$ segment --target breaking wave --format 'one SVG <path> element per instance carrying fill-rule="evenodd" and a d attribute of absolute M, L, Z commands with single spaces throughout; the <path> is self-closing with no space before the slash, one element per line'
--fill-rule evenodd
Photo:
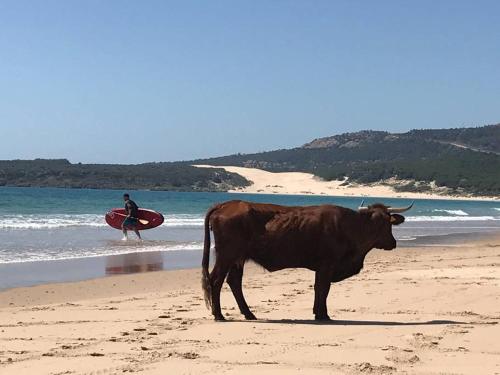
<path fill-rule="evenodd" d="M 200 215 L 192 214 L 176 214 L 170 215 L 165 216 L 165 220 L 163 225 L 165 225 L 168 227 L 200 227 L 204 225 L 204 216 Z"/>
<path fill-rule="evenodd" d="M 58 214 L 38 215 L 6 215 L 0 216 L 0 229 L 33 229 L 37 230 L 76 227 L 106 227 L 107 225 L 103 215 L 91 214 L 80 214 L 76 215 L 64 214 Z M 172 227 L 202 227 L 204 223 L 204 217 L 200 215 L 182 214 L 176 215 L 166 215 L 163 226 Z"/>
<path fill-rule="evenodd" d="M 467 213 L 462 210 L 454 210 L 438 209 L 434 209 L 433 212 L 443 212 L 447 213 L 451 215 L 462 216 L 468 216 L 468 213 Z"/>
<path fill-rule="evenodd" d="M 406 221 L 411 222 L 426 222 L 433 221 L 438 222 L 469 221 L 500 221 L 500 217 L 490 216 L 410 216 L 406 217 Z"/>
<path fill-rule="evenodd" d="M 80 226 L 101 227 L 107 225 L 104 220 L 104 216 L 91 214 L 70 215 L 64 214 L 60 214 L 58 215 L 50 215 L 46 216 L 42 215 L 22 215 L 4 216 L 0 217 L 0 229 L 50 229 Z"/>

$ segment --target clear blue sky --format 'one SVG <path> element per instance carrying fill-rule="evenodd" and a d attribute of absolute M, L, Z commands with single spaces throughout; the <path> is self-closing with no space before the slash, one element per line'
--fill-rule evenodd
<path fill-rule="evenodd" d="M 299 146 L 313 138 L 364 129 L 372 129 L 402 132 L 414 128 L 428 128 L 474 126 L 500 122 L 500 1 L 271 1 L 91 1 L 41 1 L 1 0 L 0 5 L 0 159 L 67 158 L 73 162 L 108 162 L 129 163 L 179 160 Z"/>

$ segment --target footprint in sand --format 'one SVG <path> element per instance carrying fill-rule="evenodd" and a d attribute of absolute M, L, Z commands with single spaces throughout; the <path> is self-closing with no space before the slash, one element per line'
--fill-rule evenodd
<path fill-rule="evenodd" d="M 364 373 L 375 373 L 386 374 L 391 373 L 397 370 L 396 368 L 392 366 L 382 365 L 372 365 L 372 364 L 368 362 L 364 362 L 364 363 L 355 364 L 353 365 L 357 371 Z"/>
<path fill-rule="evenodd" d="M 399 352 L 397 351 L 386 357 L 384 358 L 396 364 L 412 364 L 416 363 L 420 361 L 420 359 L 417 355 L 413 354 L 413 355 L 403 351 Z"/>
<path fill-rule="evenodd" d="M 411 338 L 408 340 L 410 344 L 411 345 L 416 348 L 435 348 L 439 345 L 439 341 L 444 337 L 440 336 L 435 336 L 425 335 L 422 333 L 418 332 L 413 334 Z"/>

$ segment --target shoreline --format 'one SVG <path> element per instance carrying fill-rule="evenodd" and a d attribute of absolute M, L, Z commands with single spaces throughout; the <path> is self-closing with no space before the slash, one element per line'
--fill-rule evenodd
<path fill-rule="evenodd" d="M 160 271 L 185 270 L 199 267 L 201 263 L 201 250 L 177 250 L 173 251 L 151 251 L 131 252 L 122 254 L 63 259 L 6 263 L 0 264 L 0 294 L 4 291 L 19 288 L 61 283 L 75 282 L 100 279 L 121 275 L 146 273 Z"/>
<path fill-rule="evenodd" d="M 261 169 L 230 166 L 194 165 L 194 167 L 203 168 L 221 168 L 229 172 L 238 174 L 250 181 L 253 185 L 243 188 L 234 189 L 227 192 L 232 193 L 269 194 L 286 195 L 306 195 L 370 198 L 391 198 L 414 199 L 454 200 L 473 201 L 490 201 L 495 202 L 500 201 L 500 197 L 488 196 L 466 196 L 442 195 L 435 193 L 396 192 L 391 186 L 376 183 L 368 185 L 355 184 L 342 187 L 343 181 L 325 181 L 312 174 L 303 172 L 269 172 Z"/>
<path fill-rule="evenodd" d="M 191 250 L 139 251 L 108 255 L 99 255 L 84 257 L 4 263 L 0 263 L 0 292 L 25 287 L 31 287 L 43 285 L 94 280 L 128 274 L 139 274 L 160 271 L 200 269 L 202 254 L 202 249 L 193 249 Z M 398 240 L 397 250 L 438 247 L 457 247 L 471 243 L 489 241 L 493 241 L 500 237 L 500 230 L 488 232 L 463 232 L 450 234 L 419 236 L 412 240 Z M 214 259 L 213 250 L 210 258 Z"/>
<path fill-rule="evenodd" d="M 17 288 L 0 292 L 0 373 L 5 374 L 30 374 L 35 367 L 38 374 L 135 372 L 140 374 L 183 373 L 240 373 L 389 374 L 471 374 L 500 372 L 498 335 L 500 331 L 499 287 L 500 283 L 500 236 L 485 240 L 469 242 L 460 247 L 453 246 L 402 248 L 391 251 L 374 250 L 369 253 L 360 274 L 332 286 L 328 300 L 331 322 L 318 323 L 313 320 L 312 310 L 314 273 L 303 269 L 291 269 L 270 273 L 252 264 L 245 267 L 243 290 L 251 308 L 260 320 L 244 321 L 228 286 L 223 287 L 221 301 L 228 323 L 215 322 L 204 305 L 200 282 L 200 269 L 162 271 L 107 277 L 92 280 Z"/>

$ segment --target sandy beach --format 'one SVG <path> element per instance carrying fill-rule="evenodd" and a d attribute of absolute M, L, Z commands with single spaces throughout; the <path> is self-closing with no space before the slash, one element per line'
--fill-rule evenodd
<path fill-rule="evenodd" d="M 229 172 L 237 173 L 253 183 L 249 187 L 234 189 L 229 192 L 261 194 L 278 194 L 311 195 L 343 196 L 391 198 L 428 199 L 491 200 L 498 200 L 500 197 L 486 197 L 456 196 L 443 193 L 439 193 L 439 187 L 435 192 L 429 193 L 407 192 L 397 192 L 393 187 L 388 184 L 375 183 L 367 185 L 363 185 L 355 183 L 346 184 L 342 181 L 325 181 L 309 173 L 297 172 L 269 172 L 261 169 L 229 166 L 194 165 L 197 167 L 204 168 L 222 168 Z"/>
<path fill-rule="evenodd" d="M 244 321 L 228 288 L 224 287 L 222 298 L 223 311 L 229 322 L 215 322 L 205 307 L 201 290 L 199 269 L 164 271 L 107 277 L 86 281 L 10 289 L 0 293 L 0 373 L 6 374 L 110 374 L 131 372 L 148 374 L 249 373 L 364 374 L 500 374 L 500 238 L 460 245 L 400 249 L 390 252 L 375 250 L 369 254 L 362 272 L 357 276 L 332 286 L 328 304 L 333 321 L 321 325 L 312 320 L 313 272 L 295 268 L 270 274 L 257 266 L 248 264 L 244 278 L 244 292 L 259 321 Z"/>

